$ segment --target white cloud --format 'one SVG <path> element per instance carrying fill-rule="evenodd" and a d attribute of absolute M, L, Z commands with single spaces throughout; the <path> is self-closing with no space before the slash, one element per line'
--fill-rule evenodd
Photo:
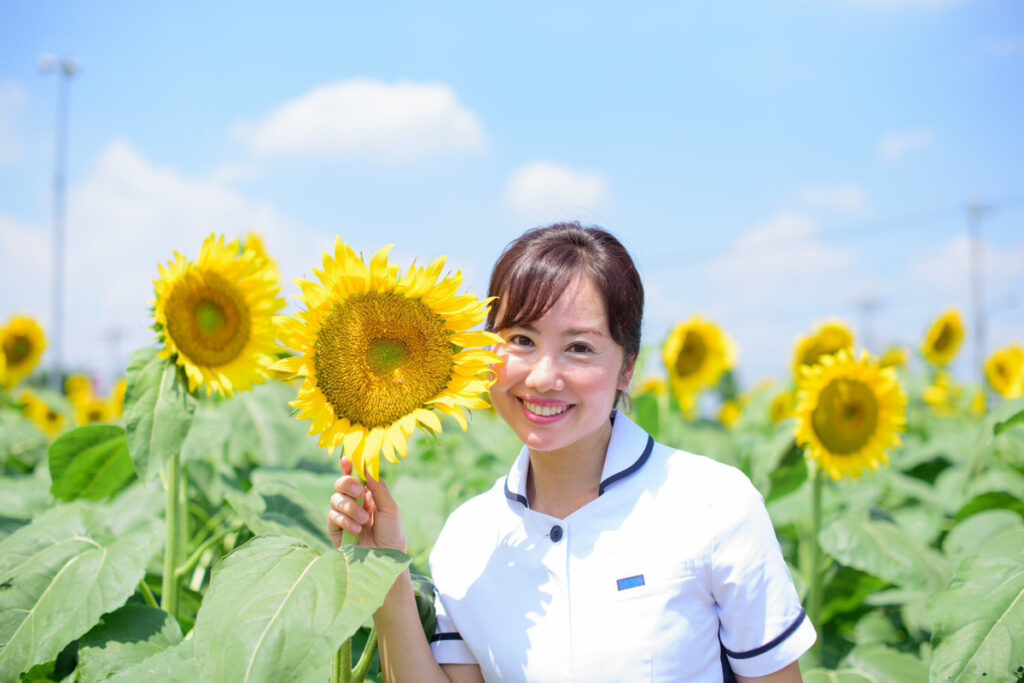
<path fill-rule="evenodd" d="M 1007 58 L 1024 52 L 1024 37 L 1018 36 L 1006 36 L 1008 37 L 990 38 L 983 40 L 982 44 L 982 48 L 986 53 L 996 57 Z"/>
<path fill-rule="evenodd" d="M 188 178 L 175 170 L 154 165 L 126 141 L 109 144 L 81 184 L 70 189 L 68 205 L 64 359 L 72 367 L 91 368 L 105 375 L 123 370 L 129 351 L 155 342 L 148 311 L 158 264 L 171 261 L 175 249 L 194 259 L 204 238 L 212 232 L 243 238 L 250 229 L 261 233 L 272 256 L 277 259 L 286 283 L 310 271 L 331 240 L 281 215 L 269 204 L 251 200 L 229 188 Z M 29 301 L 36 315 L 50 323 L 50 248 L 49 233 L 0 218 L 0 315 L 24 309 Z M 124 335 L 118 347 L 112 348 L 106 340 L 115 329 Z M 297 291 L 289 284 L 285 292 Z"/>
<path fill-rule="evenodd" d="M 580 171 L 548 161 L 535 161 L 515 171 L 510 178 L 504 196 L 505 206 L 525 222 L 544 223 L 559 219 L 576 218 L 576 213 L 592 211 L 603 203 L 607 195 L 608 182 L 605 176 L 598 172 Z"/>
<path fill-rule="evenodd" d="M 969 290 L 969 265 L 972 240 L 965 234 L 950 240 L 941 246 L 923 255 L 912 265 L 910 272 L 923 290 L 936 291 L 953 298 L 966 300 Z M 1024 286 L 1024 242 L 1008 247 L 997 247 L 983 241 L 980 245 L 981 269 L 984 275 L 984 289 L 987 298 L 1005 296 Z"/>
<path fill-rule="evenodd" d="M 845 212 L 856 212 L 865 210 L 869 205 L 866 194 L 860 186 L 852 183 L 831 185 L 811 185 L 800 188 L 798 194 L 802 203 L 811 208 L 831 210 Z"/>
<path fill-rule="evenodd" d="M 901 159 L 914 152 L 928 148 L 934 144 L 936 137 L 933 131 L 929 128 L 920 128 L 911 130 L 893 132 L 883 135 L 879 144 L 879 154 L 884 161 L 891 162 Z"/>
<path fill-rule="evenodd" d="M 707 275 L 719 283 L 743 292 L 747 300 L 766 300 L 784 297 L 786 291 L 811 286 L 819 293 L 855 263 L 856 255 L 852 248 L 824 244 L 818 238 L 818 226 L 811 218 L 792 212 L 781 212 L 767 222 L 754 227 L 738 237 L 727 251 L 706 266 Z"/>
<path fill-rule="evenodd" d="M 0 83 L 0 163 L 12 163 L 18 160 L 21 150 L 20 139 L 19 114 L 26 97 L 24 88 L 16 82 Z"/>
<path fill-rule="evenodd" d="M 387 83 L 371 79 L 357 79 L 317 87 L 297 99 L 285 103 L 257 124 L 238 124 L 235 132 L 254 152 L 267 155 L 298 156 L 325 158 L 364 158 L 389 163 L 413 161 L 431 156 L 479 151 L 486 144 L 483 127 L 476 115 L 461 104 L 454 90 L 446 84 L 407 82 Z"/>

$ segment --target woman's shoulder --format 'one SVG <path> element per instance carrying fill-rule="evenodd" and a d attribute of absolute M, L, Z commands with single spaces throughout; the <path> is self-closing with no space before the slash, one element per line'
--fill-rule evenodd
<path fill-rule="evenodd" d="M 463 502 L 449 514 L 436 541 L 433 554 L 438 556 L 452 551 L 457 555 L 465 555 L 468 546 L 479 547 L 502 530 L 512 518 L 509 512 L 505 491 L 505 476 L 501 476 L 491 488 Z M 469 544 L 466 539 L 472 539 Z"/>
<path fill-rule="evenodd" d="M 675 489 L 684 488 L 689 494 L 712 500 L 726 498 L 747 497 L 760 495 L 745 473 L 736 467 L 706 456 L 671 447 L 657 442 L 653 454 L 660 460 L 664 478 L 669 487 Z"/>

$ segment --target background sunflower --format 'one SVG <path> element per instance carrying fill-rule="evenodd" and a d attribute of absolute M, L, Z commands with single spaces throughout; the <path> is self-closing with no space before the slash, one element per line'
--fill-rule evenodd
<path fill-rule="evenodd" d="M 832 356 L 825 356 L 819 365 L 804 366 L 799 379 L 795 412 L 797 442 L 817 464 L 835 480 L 844 476 L 859 477 L 865 469 L 875 469 L 888 462 L 886 451 L 900 445 L 899 433 L 905 423 L 906 397 L 892 368 L 879 368 L 865 351 L 858 360 L 844 350 Z"/>
<path fill-rule="evenodd" d="M 986 378 L 990 386 L 1005 399 L 1010 400 L 1024 395 L 1024 347 L 1014 345 L 996 351 L 986 360 L 984 369 Z"/>
<path fill-rule="evenodd" d="M 490 407 L 480 396 L 491 384 L 489 368 L 501 360 L 490 351 L 468 349 L 503 342 L 493 333 L 470 331 L 485 320 L 491 300 L 480 301 L 474 295 L 457 293 L 464 279 L 460 272 L 440 279 L 445 261 L 441 257 L 425 268 L 412 265 L 403 276 L 399 267 L 388 262 L 391 245 L 379 251 L 368 265 L 338 238 L 334 255 L 324 254 L 324 271 L 315 271 L 320 282 L 298 281 L 306 310 L 293 317 L 282 316 L 275 320 L 281 341 L 300 355 L 277 362 L 273 369 L 304 380 L 292 405 L 299 410 L 298 418 L 312 421 L 309 434 L 320 434 L 319 446 L 332 450 L 341 446 L 359 475 L 378 477 L 380 453 L 393 463 L 406 456 L 408 441 L 417 426 L 431 433 L 440 434 L 443 426 L 434 411 L 454 418 L 465 431 L 468 425 L 465 410 Z"/>
<path fill-rule="evenodd" d="M 673 393 L 684 410 L 695 404 L 695 397 L 700 391 L 715 386 L 725 372 L 735 367 L 736 357 L 735 345 L 722 328 L 700 316 L 695 316 L 677 325 L 669 335 L 663 347 L 663 362 L 669 374 L 669 382 Z"/>
<path fill-rule="evenodd" d="M 950 309 L 937 318 L 930 327 L 922 344 L 921 351 L 927 361 L 934 365 L 945 367 L 955 358 L 963 343 L 965 336 L 965 328 L 959 311 Z"/>
<path fill-rule="evenodd" d="M 832 318 L 818 324 L 812 334 L 798 337 L 794 349 L 793 371 L 795 376 L 799 378 L 802 367 L 814 365 L 820 363 L 823 357 L 845 350 L 852 353 L 854 342 L 854 335 L 850 327 L 846 322 L 836 318 Z"/>
<path fill-rule="evenodd" d="M 252 250 L 240 250 L 237 240 L 226 244 L 224 238 L 212 235 L 205 240 L 196 263 L 192 263 L 179 254 L 166 267 L 160 266 L 160 279 L 155 282 L 154 316 L 158 333 L 165 346 L 160 353 L 161 358 L 172 358 L 185 370 L 191 392 L 202 386 L 208 394 L 229 395 L 265 381 L 278 348 L 274 340 L 272 318 L 285 304 L 279 297 L 279 282 Z"/>
<path fill-rule="evenodd" d="M 4 355 L 6 368 L 3 380 L 6 387 L 11 388 L 30 375 L 38 365 L 46 347 L 45 335 L 42 327 L 34 318 L 24 315 L 17 315 L 10 318 L 7 323 L 0 331 L 0 349 Z"/>

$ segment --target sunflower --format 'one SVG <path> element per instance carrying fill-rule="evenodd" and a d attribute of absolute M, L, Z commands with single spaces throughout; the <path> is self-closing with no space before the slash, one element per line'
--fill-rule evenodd
<path fill-rule="evenodd" d="M 956 412 L 956 406 L 963 392 L 962 388 L 956 385 L 949 373 L 944 371 L 940 371 L 935 374 L 934 382 L 923 391 L 923 398 L 935 414 L 941 416 L 949 416 Z"/>
<path fill-rule="evenodd" d="M 65 379 L 65 395 L 73 402 L 79 397 L 91 397 L 94 395 L 92 385 L 92 380 L 88 375 L 82 374 L 74 374 Z"/>
<path fill-rule="evenodd" d="M 9 319 L 6 326 L 0 329 L 0 347 L 5 357 L 6 372 L 4 374 L 4 384 L 10 389 L 32 373 L 40 361 L 47 344 L 43 329 L 32 317 L 17 314 Z"/>
<path fill-rule="evenodd" d="M 907 349 L 899 346 L 890 346 L 883 354 L 879 363 L 880 367 L 893 367 L 897 369 L 902 369 L 907 367 L 909 359 L 909 353 Z"/>
<path fill-rule="evenodd" d="M 678 324 L 670 334 L 663 348 L 663 362 L 669 373 L 670 387 L 685 411 L 687 405 L 695 404 L 697 394 L 704 389 L 715 386 L 726 371 L 734 367 L 736 358 L 735 345 L 725 332 L 717 325 L 699 316 L 695 316 L 684 322 Z"/>
<path fill-rule="evenodd" d="M 425 268 L 412 265 L 403 276 L 399 267 L 388 262 L 391 245 L 379 251 L 368 265 L 338 238 L 333 256 L 324 254 L 324 271 L 315 271 L 320 283 L 298 280 L 306 310 L 295 316 L 275 318 L 280 341 L 300 354 L 275 363 L 273 369 L 304 380 L 292 405 L 299 410 L 298 418 L 312 421 L 309 434 L 320 434 L 319 445 L 332 451 L 340 445 L 359 475 L 378 477 L 380 453 L 393 463 L 406 456 L 409 439 L 418 425 L 428 433 L 441 434 L 442 428 L 437 412 L 454 418 L 465 431 L 468 425 L 464 409 L 485 409 L 490 405 L 479 396 L 493 383 L 489 367 L 501 361 L 494 352 L 472 348 L 504 342 L 495 334 L 470 330 L 485 320 L 491 300 L 480 301 L 475 295 L 457 293 L 465 278 L 460 272 L 440 278 L 446 260 L 439 258 Z"/>
<path fill-rule="evenodd" d="M 991 387 L 1005 399 L 1013 399 L 1024 395 L 1024 347 L 1014 345 L 994 352 L 986 361 L 984 367 L 986 378 Z"/>
<path fill-rule="evenodd" d="M 276 349 L 272 319 L 285 303 L 279 296 L 279 284 L 251 251 L 240 250 L 237 242 L 225 243 L 223 238 L 212 235 L 204 241 L 197 263 L 191 263 L 179 254 L 165 267 L 159 266 L 161 278 L 155 282 L 154 316 L 157 330 L 165 346 L 159 354 L 161 358 L 175 358 L 187 376 L 190 392 L 202 386 L 208 395 L 214 394 L 230 396 L 264 381 L 268 374 L 267 367 L 274 361 Z"/>
<path fill-rule="evenodd" d="M 67 423 L 67 418 L 30 390 L 25 390 L 20 393 L 19 401 L 23 404 L 25 415 L 32 421 L 48 436 L 53 438 L 63 431 Z"/>
<path fill-rule="evenodd" d="M 657 397 L 663 397 L 667 395 L 667 386 L 665 381 L 662 377 L 656 376 L 649 376 L 640 382 L 634 393 L 635 396 L 650 395 Z"/>
<path fill-rule="evenodd" d="M 947 366 L 957 354 L 963 343 L 965 335 L 965 329 L 960 313 L 955 309 L 950 309 L 933 322 L 927 333 L 921 348 L 923 355 L 928 362 L 941 367 Z"/>
<path fill-rule="evenodd" d="M 823 357 L 845 350 L 852 353 L 854 341 L 854 335 L 848 324 L 837 318 L 832 318 L 819 324 L 811 335 L 798 337 L 794 352 L 793 371 L 795 376 L 799 378 L 802 367 L 814 365 L 820 363 Z"/>
<path fill-rule="evenodd" d="M 728 429 L 732 429 L 738 421 L 742 415 L 742 410 L 740 404 L 736 401 L 725 401 L 721 406 L 718 418 L 722 425 Z"/>
<path fill-rule="evenodd" d="M 117 381 L 114 386 L 108 399 L 108 404 L 111 416 L 116 419 L 123 416 L 124 408 L 124 402 L 126 391 L 126 380 L 123 378 Z"/>
<path fill-rule="evenodd" d="M 898 433 L 905 425 L 906 397 L 892 368 L 880 368 L 865 352 L 857 359 L 845 350 L 831 356 L 825 356 L 820 364 L 804 367 L 799 380 L 795 415 L 797 422 L 795 433 L 797 443 L 805 448 L 805 453 L 835 480 L 847 475 L 857 477 L 866 469 L 875 469 L 888 462 L 886 451 L 901 444 Z"/>
<path fill-rule="evenodd" d="M 81 426 L 93 424 L 110 422 L 116 418 L 108 401 L 93 394 L 85 396 L 80 395 L 71 400 L 74 411 L 76 423 Z"/>
<path fill-rule="evenodd" d="M 244 252 L 250 252 L 254 255 L 255 259 L 265 271 L 269 273 L 276 283 L 281 280 L 280 272 L 276 263 L 266 250 L 262 237 L 257 232 L 248 232 L 243 249 Z"/>

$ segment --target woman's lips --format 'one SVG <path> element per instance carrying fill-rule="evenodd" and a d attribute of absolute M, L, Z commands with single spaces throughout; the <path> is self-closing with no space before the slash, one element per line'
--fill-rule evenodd
<path fill-rule="evenodd" d="M 559 401 L 542 400 L 526 398 L 519 398 L 518 400 L 523 407 L 525 416 L 532 421 L 540 423 L 548 423 L 556 421 L 569 412 L 575 405 Z"/>

